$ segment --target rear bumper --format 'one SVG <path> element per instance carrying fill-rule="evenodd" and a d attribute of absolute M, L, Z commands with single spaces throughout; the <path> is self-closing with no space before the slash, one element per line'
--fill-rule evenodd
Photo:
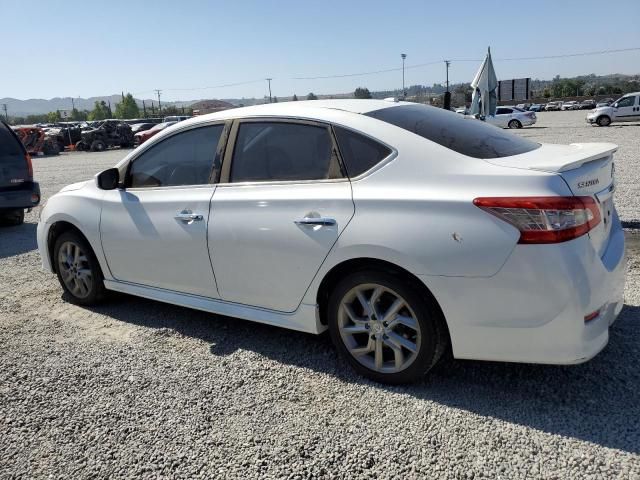
<path fill-rule="evenodd" d="M 30 182 L 24 185 L 25 187 L 18 190 L 4 190 L 0 189 L 0 210 L 5 209 L 23 209 L 35 207 L 40 203 L 40 190 L 38 182 Z"/>
<path fill-rule="evenodd" d="M 421 277 L 439 302 L 449 325 L 454 356 L 458 358 L 484 360 L 553 364 L 572 364 L 584 362 L 598 354 L 608 343 L 608 329 L 622 310 L 626 269 L 624 234 L 616 215 L 607 249 L 602 257 L 598 256 L 587 235 L 572 241 L 555 245 L 518 245 L 501 270 L 491 278 L 447 278 Z M 598 310 L 600 315 L 585 324 L 585 316 Z"/>

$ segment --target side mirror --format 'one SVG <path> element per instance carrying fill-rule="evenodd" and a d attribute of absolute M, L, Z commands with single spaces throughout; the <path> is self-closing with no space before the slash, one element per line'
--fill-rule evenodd
<path fill-rule="evenodd" d="M 614 108 L 618 108 L 618 103 L 616 102 L 615 104 L 614 102 L 611 106 Z"/>
<path fill-rule="evenodd" d="M 98 188 L 102 190 L 112 190 L 117 188 L 119 183 L 119 170 L 116 168 L 110 168 L 98 174 L 96 178 Z"/>

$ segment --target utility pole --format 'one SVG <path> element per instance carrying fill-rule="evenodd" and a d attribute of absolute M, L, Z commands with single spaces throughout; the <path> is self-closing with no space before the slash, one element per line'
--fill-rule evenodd
<path fill-rule="evenodd" d="M 8 105 L 5 103 L 2 104 L 3 108 L 3 109 L 5 113 L 5 118 L 8 124 L 8 116 L 7 109 Z"/>
<path fill-rule="evenodd" d="M 449 67 L 451 62 L 448 60 L 444 60 L 446 67 L 446 91 L 444 97 L 443 108 L 447 110 L 450 110 L 451 104 L 451 94 L 449 90 Z"/>
<path fill-rule="evenodd" d="M 75 98 L 71 97 L 72 105 L 72 110 L 75 110 L 75 106 L 74 99 Z"/>
<path fill-rule="evenodd" d="M 159 89 L 154 90 L 156 91 L 158 99 L 158 109 L 160 116 L 161 114 L 161 102 L 160 98 L 161 94 L 161 90 Z"/>
<path fill-rule="evenodd" d="M 404 53 L 401 54 L 402 62 L 402 83 L 403 99 L 406 99 L 406 92 L 407 94 L 405 87 L 405 60 L 407 55 Z"/>
<path fill-rule="evenodd" d="M 450 63 L 452 63 L 448 60 L 445 60 L 446 70 L 446 91 L 449 92 L 449 71 Z"/>
<path fill-rule="evenodd" d="M 146 107 L 144 98 L 142 101 L 143 105 L 143 114 L 144 118 L 147 118 Z"/>
<path fill-rule="evenodd" d="M 266 78 L 267 82 L 268 82 L 269 96 L 269 103 L 272 103 L 271 83 L 272 78 Z"/>

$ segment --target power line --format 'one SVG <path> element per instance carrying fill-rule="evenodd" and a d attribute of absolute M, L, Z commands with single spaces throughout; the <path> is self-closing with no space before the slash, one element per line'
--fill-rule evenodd
<path fill-rule="evenodd" d="M 524 61 L 533 60 L 552 59 L 606 54 L 635 51 L 640 51 L 640 47 L 632 47 L 632 48 L 604 50 L 596 51 L 544 56 L 511 58 L 504 58 L 492 59 L 496 62 L 507 61 Z M 293 80 L 313 80 L 362 76 L 399 71 L 403 69 L 400 67 L 373 71 L 354 73 L 341 74 L 317 76 L 305 77 L 292 77 Z M 443 60 L 438 60 L 429 62 L 406 66 L 405 69 L 414 69 L 432 65 L 441 64 Z M 479 62 L 483 59 L 453 59 L 448 62 Z"/>
<path fill-rule="evenodd" d="M 524 57 L 502 58 L 494 58 L 494 62 L 524 61 L 553 59 L 600 55 L 625 52 L 640 51 L 640 47 L 629 47 L 631 48 L 613 49 L 553 55 Z M 402 71 L 403 67 L 389 68 L 362 72 L 327 75 L 311 76 L 299 76 L 289 77 L 288 80 L 317 80 L 375 75 L 378 74 Z M 163 91 L 195 91 L 239 86 L 260 83 L 264 82 L 264 79 L 245 81 L 199 87 L 175 88 L 167 88 Z M 405 70 L 420 68 L 435 65 L 442 64 L 443 60 L 435 60 L 427 62 L 405 66 Z M 449 62 L 479 62 L 483 59 L 470 59 L 454 59 L 446 60 Z M 157 92 L 157 90 L 148 90 L 133 93 L 136 95 L 149 92 Z"/>

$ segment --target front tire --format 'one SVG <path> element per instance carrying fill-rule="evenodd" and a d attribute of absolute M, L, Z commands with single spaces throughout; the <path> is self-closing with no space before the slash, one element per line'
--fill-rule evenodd
<path fill-rule="evenodd" d="M 103 151 L 106 149 L 106 144 L 101 140 L 97 140 L 92 143 L 91 148 L 92 151 L 102 152 Z"/>
<path fill-rule="evenodd" d="M 608 126 L 611 124 L 611 120 L 609 116 L 603 115 L 599 117 L 598 118 L 596 122 L 599 126 L 604 127 Z"/>
<path fill-rule="evenodd" d="M 67 294 L 71 303 L 82 305 L 94 305 L 103 299 L 105 295 L 104 280 L 99 263 L 87 241 L 79 234 L 73 231 L 69 231 L 60 235 L 54 244 L 53 257 L 59 282 Z"/>
<path fill-rule="evenodd" d="M 337 284 L 330 296 L 327 309 L 330 334 L 335 347 L 359 374 L 375 381 L 391 384 L 409 383 L 421 379 L 440 359 L 448 344 L 444 320 L 439 309 L 431 297 L 427 297 L 399 276 L 375 270 L 352 273 Z"/>
<path fill-rule="evenodd" d="M 511 120 L 508 124 L 508 127 L 511 129 L 517 129 L 522 128 L 522 125 L 520 121 L 513 119 L 515 120 Z"/>

